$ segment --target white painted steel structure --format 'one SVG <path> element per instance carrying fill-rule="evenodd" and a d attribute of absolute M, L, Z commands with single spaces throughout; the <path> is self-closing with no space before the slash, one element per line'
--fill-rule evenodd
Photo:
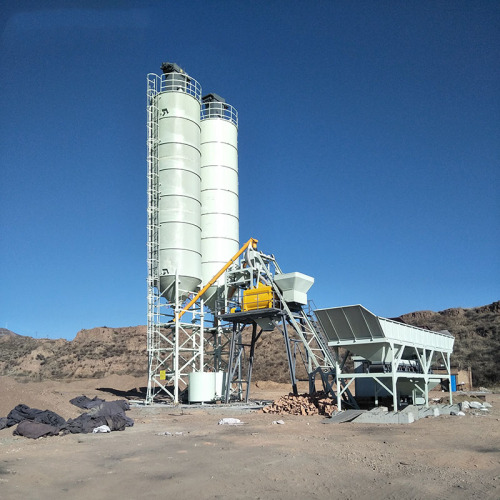
<path fill-rule="evenodd" d="M 238 118 L 236 109 L 223 101 L 210 100 L 211 94 L 202 99 L 201 137 L 201 228 L 202 280 L 205 285 L 239 249 L 239 211 L 238 188 L 238 151 L 237 146 Z M 216 290 L 223 290 L 226 275 L 222 275 L 215 284 L 205 294 L 205 304 L 215 311 Z"/>
<path fill-rule="evenodd" d="M 382 387 L 393 396 L 393 404 L 396 411 L 399 401 L 398 394 L 411 394 L 414 401 L 417 393 L 423 395 L 428 406 L 428 391 L 443 378 L 450 380 L 450 356 L 453 350 L 454 337 L 447 333 L 430 331 L 377 316 L 360 305 L 355 305 L 315 310 L 316 316 L 328 341 L 328 345 L 335 349 L 337 360 L 336 370 L 337 386 L 347 387 L 357 378 L 372 378 L 375 382 L 375 400 L 378 400 L 378 386 Z M 343 373 L 342 369 L 349 353 L 355 354 L 367 360 L 366 371 L 362 373 Z M 442 361 L 448 371 L 446 376 L 433 376 L 431 366 L 435 357 Z M 343 362 L 339 362 L 339 348 L 347 349 Z M 340 410 L 341 398 L 338 399 Z M 450 389 L 450 402 L 452 397 Z"/>
<path fill-rule="evenodd" d="M 203 308 L 202 304 L 192 310 L 183 321 L 174 321 L 189 294 L 195 291 L 201 282 L 201 242 L 200 115 L 201 86 L 178 67 L 167 63 L 169 69 L 162 75 L 151 74 L 147 75 L 148 219 L 148 314 L 147 337 L 148 359 L 148 385 L 146 402 L 151 404 L 157 395 L 162 395 L 178 403 L 180 393 L 187 385 L 188 374 L 193 371 L 202 371 L 204 365 Z"/>
<path fill-rule="evenodd" d="M 177 404 L 183 396 L 191 373 L 202 373 L 209 368 L 218 371 L 224 368 L 224 357 L 228 343 L 225 330 L 212 314 L 207 323 L 203 297 L 185 315 L 181 313 L 189 300 L 199 289 L 202 279 L 202 205 L 201 160 L 202 151 L 201 118 L 204 117 L 205 196 L 205 232 L 214 240 L 206 244 L 206 268 L 203 275 L 207 282 L 238 249 L 237 111 L 230 105 L 204 106 L 202 115 L 200 84 L 174 63 L 163 63 L 163 75 L 150 74 L 147 77 L 148 217 L 148 321 L 147 332 L 149 371 L 146 402 L 151 403 L 158 397 L 165 397 Z M 226 238 L 231 240 L 231 244 L 220 242 Z M 204 376 L 200 375 L 192 380 L 204 380 Z"/>

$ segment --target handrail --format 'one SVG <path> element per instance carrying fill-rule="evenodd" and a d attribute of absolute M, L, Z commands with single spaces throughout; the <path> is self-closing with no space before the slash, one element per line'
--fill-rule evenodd
<path fill-rule="evenodd" d="M 250 238 L 240 249 L 221 269 L 193 298 L 184 308 L 173 321 L 179 320 L 188 309 L 201 297 L 234 262 L 251 244 L 254 249 L 257 247 L 258 240 L 254 238 Z"/>
<path fill-rule="evenodd" d="M 238 127 L 238 113 L 236 109 L 231 105 L 227 103 L 217 102 L 206 102 L 201 104 L 201 120 L 212 119 L 214 118 L 229 121 Z"/>

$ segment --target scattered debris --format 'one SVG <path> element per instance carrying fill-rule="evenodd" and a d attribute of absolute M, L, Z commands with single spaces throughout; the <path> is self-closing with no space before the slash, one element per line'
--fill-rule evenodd
<path fill-rule="evenodd" d="M 284 425 L 285 422 L 282 420 L 276 420 L 271 423 L 274 424 Z"/>
<path fill-rule="evenodd" d="M 306 394 L 295 396 L 291 393 L 276 400 L 271 404 L 262 409 L 262 413 L 277 414 L 282 415 L 286 414 L 295 415 L 320 415 L 331 416 L 333 412 L 337 410 L 336 406 L 333 399 L 323 392 L 318 392 L 312 395 Z"/>
<path fill-rule="evenodd" d="M 105 425 L 102 425 L 93 429 L 93 433 L 107 433 L 111 432 L 111 430 L 109 426 Z"/>
<path fill-rule="evenodd" d="M 244 423 L 239 420 L 240 419 L 234 418 L 224 418 L 220 420 L 219 419 L 218 425 L 243 425 Z"/>
<path fill-rule="evenodd" d="M 180 431 L 172 433 L 167 431 L 165 432 L 161 432 L 156 435 L 161 436 L 181 436 L 188 433 Z"/>
<path fill-rule="evenodd" d="M 471 401 L 470 403 L 469 401 L 469 407 L 473 409 L 481 409 L 483 408 L 483 404 L 475 401 Z"/>

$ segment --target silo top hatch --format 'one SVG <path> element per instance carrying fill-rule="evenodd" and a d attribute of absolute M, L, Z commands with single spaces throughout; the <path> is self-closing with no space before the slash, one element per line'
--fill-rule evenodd
<path fill-rule="evenodd" d="M 161 81 L 161 92 L 183 92 L 194 97 L 199 101 L 201 96 L 201 85 L 194 79 L 189 76 L 185 71 L 185 70 L 175 63 L 163 62 L 161 66 L 163 73 Z"/>
<path fill-rule="evenodd" d="M 161 68 L 164 74 L 175 73 L 185 74 L 185 72 L 180 66 L 175 63 L 163 62 L 161 66 Z"/>

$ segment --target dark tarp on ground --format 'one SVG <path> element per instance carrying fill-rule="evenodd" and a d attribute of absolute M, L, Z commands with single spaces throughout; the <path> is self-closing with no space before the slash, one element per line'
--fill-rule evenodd
<path fill-rule="evenodd" d="M 106 400 L 99 399 L 97 396 L 92 399 L 91 399 L 84 395 L 73 398 L 69 402 L 72 404 L 82 409 L 90 409 L 100 404 Z"/>
<path fill-rule="evenodd" d="M 23 425 L 15 430 L 15 434 L 22 435 L 29 437 L 45 435 L 56 435 L 61 431 L 76 433 L 92 433 L 93 429 L 102 425 L 108 425 L 111 431 L 119 431 L 134 425 L 134 420 L 124 414 L 130 408 L 129 403 L 125 400 L 118 400 L 108 402 L 95 398 L 89 402 L 98 403 L 87 412 L 74 419 L 71 419 L 66 422 L 62 417 L 51 411 L 34 409 L 22 404 L 16 406 L 5 419 L 0 419 L 0 430 L 3 420 L 6 424 L 4 427 L 27 422 L 46 425 L 52 428 L 51 432 L 43 426 L 27 426 Z M 23 432 L 25 427 L 30 434 L 29 436 Z M 40 431 L 43 434 L 37 435 Z"/>
<path fill-rule="evenodd" d="M 19 423 L 25 420 L 46 424 L 56 427 L 60 430 L 64 429 L 66 425 L 65 419 L 56 413 L 49 410 L 42 410 L 31 408 L 24 404 L 20 404 L 10 411 L 7 417 L 7 426 L 9 427 Z"/>
<path fill-rule="evenodd" d="M 108 402 L 104 401 L 93 408 L 88 412 L 75 419 L 68 420 L 68 430 L 73 433 L 85 433 L 92 432 L 94 428 L 103 425 L 108 425 L 111 430 L 121 430 L 134 425 L 134 421 L 125 415 L 125 410 L 130 408 L 128 402 L 124 400 L 117 400 Z"/>
<path fill-rule="evenodd" d="M 119 414 L 108 416 L 102 416 L 92 415 L 85 413 L 74 419 L 69 419 L 67 423 L 67 430 L 72 433 L 89 433 L 93 432 L 93 429 L 102 425 L 108 425 L 111 431 L 123 431 L 128 424 L 127 419 L 129 418 Z"/>
<path fill-rule="evenodd" d="M 93 408 L 88 412 L 90 415 L 103 416 L 108 416 L 112 415 L 119 414 L 125 415 L 125 411 L 129 409 L 128 402 L 123 400 L 118 400 L 116 401 L 104 402 L 97 406 Z"/>
<path fill-rule="evenodd" d="M 59 431 L 59 428 L 54 426 L 34 421 L 24 420 L 18 424 L 17 428 L 14 430 L 13 434 L 23 436 L 29 438 L 36 439 L 43 436 L 51 436 L 58 435 Z"/>

